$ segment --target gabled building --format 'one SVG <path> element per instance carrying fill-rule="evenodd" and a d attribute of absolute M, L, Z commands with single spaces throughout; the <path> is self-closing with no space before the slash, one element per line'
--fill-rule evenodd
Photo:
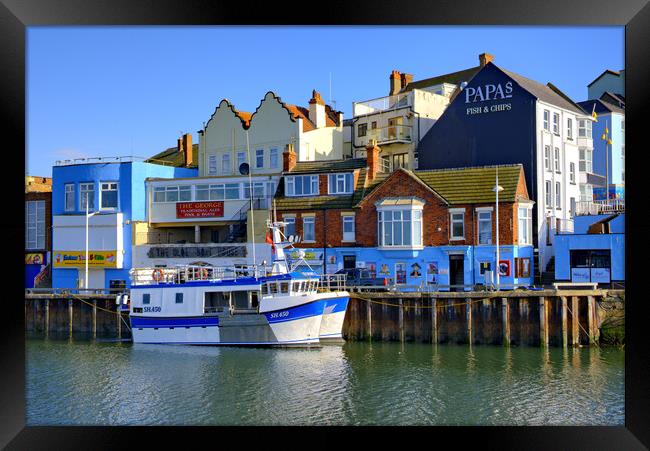
<path fill-rule="evenodd" d="M 543 271 L 553 256 L 553 240 L 557 232 L 569 228 L 580 198 L 579 149 L 594 149 L 591 136 L 581 137 L 578 132 L 579 121 L 590 120 L 590 115 L 552 84 L 541 84 L 488 62 L 481 67 L 455 97 L 442 115 L 418 145 L 419 169 L 437 169 L 489 165 L 522 164 L 531 199 L 536 202 L 533 214 L 533 242 L 539 253 L 539 267 Z"/>
<path fill-rule="evenodd" d="M 608 69 L 602 73 L 588 85 L 588 99 L 593 100 L 600 99 L 605 93 L 609 92 L 621 97 L 624 102 L 625 96 L 625 70 L 616 71 Z"/>
<path fill-rule="evenodd" d="M 380 172 L 380 148 L 372 141 L 366 149 L 367 158 L 346 160 L 336 162 L 289 166 L 285 172 L 275 202 L 278 217 L 290 224 L 285 234 L 301 236 L 295 247 L 304 249 L 306 262 L 315 270 L 333 273 L 340 269 L 360 267 L 369 269 L 374 276 L 388 278 L 390 283 L 406 285 L 413 289 L 431 284 L 442 285 L 471 285 L 485 282 L 485 271 L 496 271 L 496 218 L 494 185 L 499 171 L 499 185 L 504 188 L 499 195 L 499 231 L 501 283 L 505 285 L 530 285 L 532 281 L 532 215 L 533 203 L 528 197 L 522 165 L 517 165 L 426 171 L 412 171 L 401 168 L 389 174 Z"/>

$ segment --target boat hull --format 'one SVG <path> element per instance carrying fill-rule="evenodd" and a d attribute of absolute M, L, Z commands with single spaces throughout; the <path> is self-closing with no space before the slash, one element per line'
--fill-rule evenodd
<path fill-rule="evenodd" d="M 345 295 L 326 300 L 319 333 L 319 340 L 323 343 L 339 343 L 344 342 L 342 331 L 346 312 L 349 301 L 349 295 Z"/>

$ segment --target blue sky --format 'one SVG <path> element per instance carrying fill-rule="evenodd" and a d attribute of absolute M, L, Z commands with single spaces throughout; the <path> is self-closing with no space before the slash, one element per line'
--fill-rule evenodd
<path fill-rule="evenodd" d="M 267 90 L 272 90 L 286 102 L 307 106 L 313 88 L 318 90 L 327 102 L 330 97 L 330 75 L 333 98 L 346 119 L 350 117 L 352 102 L 387 96 L 390 70 L 394 69 L 413 74 L 416 80 L 477 66 L 479 53 L 488 52 L 495 56 L 495 64 L 543 83 L 552 82 L 576 101 L 586 100 L 588 84 L 606 69 L 619 70 L 624 68 L 624 27 L 425 26 L 317 27 L 108 27 L 29 27 L 27 33 L 27 139 L 26 172 L 30 175 L 51 176 L 51 168 L 56 160 L 81 157 L 133 155 L 147 157 L 174 145 L 181 133 L 193 133 L 194 142 L 198 142 L 197 132 L 209 118 L 222 98 L 227 98 L 240 110 L 254 112 Z"/>

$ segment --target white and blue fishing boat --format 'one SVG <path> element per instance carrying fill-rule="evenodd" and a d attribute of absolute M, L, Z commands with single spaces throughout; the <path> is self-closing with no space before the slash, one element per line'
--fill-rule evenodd
<path fill-rule="evenodd" d="M 282 223 L 270 223 L 274 260 L 270 268 L 263 266 L 242 266 L 230 268 L 206 266 L 181 266 L 174 268 L 140 268 L 131 270 L 130 314 L 133 342 L 139 343 L 250 346 L 319 346 L 322 340 L 341 338 L 341 329 L 350 293 L 344 290 L 344 278 L 320 276 L 312 272 L 289 271 L 283 248 L 291 243 L 283 239 L 280 230 Z"/>

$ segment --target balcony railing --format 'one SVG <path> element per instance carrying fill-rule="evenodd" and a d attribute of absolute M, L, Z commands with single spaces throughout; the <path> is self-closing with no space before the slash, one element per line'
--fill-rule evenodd
<path fill-rule="evenodd" d="M 609 214 L 618 213 L 625 213 L 625 203 L 624 199 L 608 199 L 610 200 L 594 201 L 580 201 L 576 203 L 576 216 L 589 215 Z"/>
<path fill-rule="evenodd" d="M 161 160 L 153 160 L 142 157 L 134 156 L 109 156 L 105 157 L 93 157 L 59 160 L 55 160 L 55 166 L 62 166 L 95 163 L 115 163 L 138 162 L 143 162 L 147 160 L 163 165 L 174 165 L 170 162 Z"/>
<path fill-rule="evenodd" d="M 409 125 L 391 125 L 389 126 L 381 127 L 373 129 L 368 129 L 365 136 L 359 137 L 357 135 L 357 142 L 354 144 L 358 146 L 363 146 L 367 145 L 369 141 L 373 139 L 376 140 L 379 145 L 393 142 L 410 143 L 412 142 L 412 127 Z"/>
<path fill-rule="evenodd" d="M 405 107 L 412 106 L 412 97 L 411 93 L 400 94 L 379 98 L 361 102 L 353 102 L 353 116 L 362 116 Z"/>

